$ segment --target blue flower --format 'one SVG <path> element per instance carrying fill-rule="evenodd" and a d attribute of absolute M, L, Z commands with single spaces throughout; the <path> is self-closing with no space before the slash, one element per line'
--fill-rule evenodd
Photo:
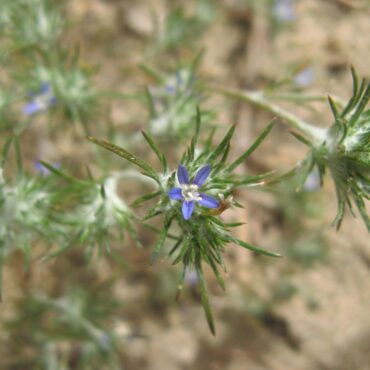
<path fill-rule="evenodd" d="M 170 190 L 168 194 L 169 198 L 173 200 L 183 200 L 182 209 L 182 213 L 185 220 L 189 220 L 194 210 L 196 203 L 208 208 L 219 208 L 219 202 L 213 197 L 199 192 L 199 188 L 204 184 L 211 171 L 211 167 L 208 163 L 198 171 L 191 183 L 190 184 L 188 172 L 183 165 L 179 165 L 177 172 L 177 176 L 180 187 L 175 187 Z"/>
<path fill-rule="evenodd" d="M 56 98 L 53 93 L 51 86 L 47 83 L 44 83 L 40 88 L 40 90 L 36 93 L 31 94 L 32 99 L 23 107 L 23 113 L 28 116 L 33 115 L 37 113 L 46 111 L 50 106 L 56 105 Z"/>
<path fill-rule="evenodd" d="M 304 184 L 303 189 L 308 192 L 313 192 L 318 190 L 321 186 L 320 180 L 320 176 L 319 172 L 315 167 L 315 169 L 311 171 L 306 180 Z"/>
<path fill-rule="evenodd" d="M 315 76 L 314 71 L 312 67 L 307 67 L 295 75 L 293 81 L 296 86 L 300 88 L 309 87 L 307 86 L 311 85 L 315 78 Z"/>
<path fill-rule="evenodd" d="M 293 2 L 292 0 L 275 0 L 275 2 L 273 8 L 273 13 L 276 19 L 281 22 L 283 23 L 287 22 L 287 23 L 295 21 L 296 17 Z"/>

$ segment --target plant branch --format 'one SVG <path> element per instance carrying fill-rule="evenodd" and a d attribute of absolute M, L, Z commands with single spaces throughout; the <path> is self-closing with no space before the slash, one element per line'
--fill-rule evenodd
<path fill-rule="evenodd" d="M 268 100 L 263 92 L 259 91 L 244 91 L 216 86 L 210 86 L 209 88 L 211 91 L 220 93 L 225 95 L 243 100 L 253 105 L 269 112 L 275 115 L 281 119 L 292 128 L 299 131 L 315 142 L 322 142 L 326 137 L 326 129 L 317 127 L 312 124 L 305 121 Z"/>

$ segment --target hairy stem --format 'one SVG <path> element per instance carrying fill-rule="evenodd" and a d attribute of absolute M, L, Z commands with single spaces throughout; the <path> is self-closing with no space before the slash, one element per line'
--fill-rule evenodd
<path fill-rule="evenodd" d="M 281 119 L 292 128 L 297 130 L 312 140 L 313 143 L 321 142 L 326 139 L 326 129 L 317 127 L 305 121 L 268 100 L 263 92 L 259 91 L 244 91 L 233 89 L 216 86 L 213 86 L 209 88 L 214 92 L 218 92 L 228 96 L 243 100 L 255 106 L 272 113 Z"/>

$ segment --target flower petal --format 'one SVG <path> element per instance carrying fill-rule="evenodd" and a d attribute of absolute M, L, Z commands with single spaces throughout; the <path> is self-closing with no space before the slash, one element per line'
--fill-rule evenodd
<path fill-rule="evenodd" d="M 201 199 L 199 202 L 199 204 L 205 207 L 210 208 L 218 208 L 220 204 L 218 200 L 211 196 L 204 194 L 200 194 L 201 198 Z"/>
<path fill-rule="evenodd" d="M 195 203 L 194 201 L 184 201 L 182 205 L 182 213 L 185 220 L 189 220 L 190 219 L 193 212 L 194 211 Z"/>
<path fill-rule="evenodd" d="M 49 83 L 43 83 L 40 87 L 40 94 L 46 94 L 50 92 L 51 91 L 51 87 Z"/>
<path fill-rule="evenodd" d="M 209 175 L 211 171 L 211 166 L 208 164 L 207 164 L 198 171 L 193 181 L 193 184 L 195 184 L 199 187 L 203 185 Z"/>
<path fill-rule="evenodd" d="M 178 167 L 177 174 L 178 180 L 180 184 L 189 184 L 189 178 L 188 173 L 186 169 L 183 165 L 179 165 Z"/>
<path fill-rule="evenodd" d="M 33 101 L 32 101 L 28 103 L 23 107 L 23 114 L 28 115 L 26 116 L 32 115 L 41 111 L 42 110 L 39 104 Z"/>
<path fill-rule="evenodd" d="M 50 98 L 48 102 L 50 107 L 51 106 L 56 105 L 57 103 L 57 98 L 55 96 L 53 96 L 51 97 Z"/>
<path fill-rule="evenodd" d="M 183 199 L 182 190 L 181 188 L 175 187 L 168 192 L 168 194 L 169 198 L 173 200 L 181 200 Z"/>

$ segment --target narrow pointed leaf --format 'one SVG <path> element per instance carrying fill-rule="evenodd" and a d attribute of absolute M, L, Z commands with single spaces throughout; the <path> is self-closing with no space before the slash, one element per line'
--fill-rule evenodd
<path fill-rule="evenodd" d="M 169 216 L 167 216 L 164 221 L 164 224 L 159 236 L 159 238 L 155 247 L 152 254 L 151 263 L 152 264 L 154 263 L 161 250 L 168 235 L 168 232 L 170 227 L 173 220 L 173 217 Z"/>
<path fill-rule="evenodd" d="M 146 131 L 142 131 L 142 134 L 149 145 L 153 150 L 157 156 L 161 163 L 165 172 L 167 169 L 167 163 L 166 159 L 164 155 L 161 151 L 157 145 L 147 133 L 144 132 Z"/>
<path fill-rule="evenodd" d="M 1 167 L 3 167 L 7 158 L 11 145 L 13 141 L 14 136 L 10 136 L 8 140 L 5 142 L 4 147 L 2 151 L 1 162 Z"/>
<path fill-rule="evenodd" d="M 230 226 L 231 228 L 243 226 L 245 225 L 245 222 L 236 222 L 232 223 L 226 223 L 225 226 L 229 228 Z"/>
<path fill-rule="evenodd" d="M 331 226 L 336 227 L 334 228 L 338 231 L 341 225 L 343 219 L 345 208 L 345 202 L 344 200 L 340 200 L 340 198 L 337 198 L 338 200 L 338 208 L 337 213 L 334 219 L 331 224 Z M 336 196 L 338 197 L 338 195 Z"/>
<path fill-rule="evenodd" d="M 235 181 L 234 188 L 245 186 L 271 184 L 271 183 L 280 182 L 280 176 L 279 178 L 273 177 L 274 178 L 270 177 L 275 174 L 276 174 L 276 171 L 270 171 L 263 174 L 254 176 L 246 176 L 246 178 L 238 181 Z"/>
<path fill-rule="evenodd" d="M 330 107 L 332 112 L 335 119 L 336 120 L 338 120 L 340 116 L 339 113 L 337 106 L 333 100 L 330 96 L 328 96 L 328 100 L 329 104 Z"/>
<path fill-rule="evenodd" d="M 164 79 L 161 75 L 161 74 L 149 66 L 144 63 L 142 63 L 138 66 L 146 73 L 151 77 L 158 83 L 163 83 Z"/>
<path fill-rule="evenodd" d="M 358 91 L 358 76 L 356 71 L 353 66 L 351 66 L 351 70 L 353 85 L 353 89 L 352 96 L 347 104 L 343 110 L 341 114 L 342 119 L 343 118 L 351 111 L 354 106 L 356 102 L 355 102 Z"/>
<path fill-rule="evenodd" d="M 274 125 L 275 123 L 275 119 L 273 119 L 269 124 L 262 132 L 251 146 L 236 160 L 227 167 L 227 170 L 230 171 L 234 170 L 237 167 L 242 163 L 243 163 L 245 159 L 253 153 L 263 141 L 269 133 Z"/>
<path fill-rule="evenodd" d="M 147 215 L 143 218 L 143 221 L 148 221 L 148 220 L 157 216 L 163 213 L 161 210 L 157 209 L 152 209 L 150 210 L 149 210 Z"/>
<path fill-rule="evenodd" d="M 215 336 L 216 334 L 213 316 L 212 311 L 209 300 L 205 281 L 202 269 L 202 268 L 199 261 L 196 265 L 196 270 L 198 278 L 198 283 L 201 300 L 201 301 L 205 314 L 209 328 L 212 334 Z"/>
<path fill-rule="evenodd" d="M 368 84 L 364 93 L 357 107 L 355 112 L 352 116 L 349 122 L 350 125 L 353 125 L 357 121 L 359 117 L 366 107 L 370 99 L 370 84 Z"/>
<path fill-rule="evenodd" d="M 192 72 L 193 75 L 194 73 L 202 59 L 204 54 L 205 49 L 201 49 L 197 55 L 192 63 L 190 68 Z"/>
<path fill-rule="evenodd" d="M 157 258 L 163 246 L 167 236 L 168 228 L 166 228 L 164 227 L 161 231 L 159 238 L 154 249 L 152 253 L 151 260 L 151 264 L 153 265 Z"/>
<path fill-rule="evenodd" d="M 178 249 L 182 242 L 182 238 L 180 238 L 175 244 L 172 248 L 168 254 L 169 256 L 173 256 L 171 255 Z"/>
<path fill-rule="evenodd" d="M 310 147 L 312 147 L 312 143 L 302 135 L 292 131 L 290 131 L 290 134 L 300 141 L 306 145 Z"/>
<path fill-rule="evenodd" d="M 232 125 L 232 126 L 228 131 L 224 138 L 214 150 L 209 157 L 208 161 L 212 163 L 218 156 L 222 154 L 227 147 L 235 130 L 236 125 Z"/>
<path fill-rule="evenodd" d="M 21 175 L 23 172 L 23 164 L 22 159 L 21 150 L 18 138 L 16 135 L 14 138 L 15 151 L 16 153 L 16 158 L 18 173 L 19 174 Z"/>
<path fill-rule="evenodd" d="M 44 161 L 40 161 L 38 162 L 52 173 L 65 179 L 71 182 L 81 185 L 86 185 L 90 186 L 93 184 L 92 183 L 74 178 L 74 177 L 67 174 L 63 172 L 59 169 Z"/>
<path fill-rule="evenodd" d="M 232 242 L 244 248 L 246 248 L 255 252 L 261 254 L 272 257 L 282 257 L 282 255 L 278 253 L 266 250 L 255 246 L 241 240 L 237 238 L 231 237 L 233 236 L 228 236 L 227 239 L 227 241 Z"/>
<path fill-rule="evenodd" d="M 370 219 L 367 213 L 365 203 L 361 197 L 356 197 L 355 200 L 357 206 L 361 216 L 367 228 L 368 232 L 370 232 Z"/>
<path fill-rule="evenodd" d="M 145 195 L 135 200 L 132 204 L 133 207 L 137 207 L 143 203 L 156 197 L 160 195 L 161 193 L 160 191 L 156 191 Z"/>
<path fill-rule="evenodd" d="M 147 89 L 146 87 L 145 92 L 146 96 L 148 105 L 149 106 L 149 110 L 150 118 L 153 119 L 156 117 L 156 113 L 154 101 L 153 97 L 148 87 Z"/>
<path fill-rule="evenodd" d="M 184 240 L 180 251 L 176 258 L 173 260 L 172 265 L 176 265 L 178 263 L 183 260 L 185 254 L 187 253 L 190 243 L 189 239 L 185 238 Z M 185 266 L 184 260 L 183 263 Z"/>
<path fill-rule="evenodd" d="M 193 137 L 191 141 L 190 149 L 192 153 L 192 157 L 194 158 L 195 149 L 199 138 L 200 127 L 201 123 L 201 112 L 199 106 L 197 106 L 196 111 L 196 121 L 195 132 Z"/>
<path fill-rule="evenodd" d="M 144 174 L 154 180 L 159 184 L 160 184 L 158 175 L 153 167 L 146 162 L 124 149 L 112 143 L 89 136 L 88 139 L 98 145 L 110 151 L 132 163 L 144 170 Z"/>
<path fill-rule="evenodd" d="M 228 157 L 230 150 L 230 144 L 229 142 L 220 160 L 214 168 L 216 173 L 223 168 Z"/>

